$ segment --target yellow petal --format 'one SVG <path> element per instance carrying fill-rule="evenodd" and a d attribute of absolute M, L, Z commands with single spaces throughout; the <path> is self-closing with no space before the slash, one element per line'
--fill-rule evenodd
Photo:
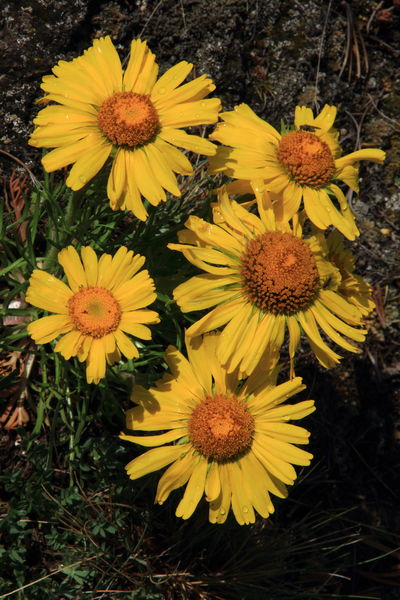
<path fill-rule="evenodd" d="M 243 478 L 242 483 L 245 491 L 251 503 L 257 511 L 262 517 L 267 518 L 274 510 L 268 491 L 268 486 L 269 482 L 265 470 L 252 452 L 249 452 L 240 459 L 240 463 L 243 473 Z"/>
<path fill-rule="evenodd" d="M 86 375 L 88 383 L 93 383 L 97 384 L 105 376 L 106 368 L 106 352 L 104 342 L 102 338 L 97 339 L 93 339 L 90 348 L 87 360 Z"/>
<path fill-rule="evenodd" d="M 88 286 L 86 275 L 80 258 L 77 252 L 73 246 L 69 246 L 61 250 L 58 254 L 58 262 L 63 268 L 67 277 L 70 288 L 75 292 L 79 291 L 80 288 Z"/>
<path fill-rule="evenodd" d="M 127 91 L 133 91 L 137 93 L 149 94 L 154 86 L 158 72 L 158 67 L 155 63 L 155 55 L 149 49 L 146 42 L 137 39 L 132 41 L 129 61 L 123 77 L 123 88 Z"/>
<path fill-rule="evenodd" d="M 208 363 L 210 358 L 206 350 L 206 343 L 204 343 L 204 338 L 200 337 L 186 337 L 185 341 L 186 345 L 189 362 L 192 368 L 193 373 L 203 389 L 205 393 L 210 395 L 212 391 L 211 385 L 212 381 L 211 376 L 211 372 Z"/>
<path fill-rule="evenodd" d="M 147 270 L 142 270 L 129 280 L 124 282 L 113 289 L 113 295 L 119 303 L 123 311 L 128 312 L 143 308 L 155 301 L 156 295 L 154 292 L 154 282 L 149 276 Z"/>
<path fill-rule="evenodd" d="M 155 107 L 160 116 L 169 108 L 176 105 L 182 106 L 186 103 L 202 99 L 210 93 L 215 90 L 215 86 L 212 81 L 205 74 L 192 80 L 157 98 L 154 102 Z"/>
<path fill-rule="evenodd" d="M 176 440 L 183 437 L 187 434 L 187 428 L 183 428 L 179 429 L 175 429 L 159 435 L 154 435 L 150 436 L 146 435 L 142 436 L 136 436 L 130 435 L 123 433 L 120 434 L 120 439 L 127 441 L 147 447 L 155 446 L 159 446 Z"/>
<path fill-rule="evenodd" d="M 263 416 L 267 408 L 277 406 L 294 395 L 305 389 L 305 385 L 302 384 L 302 380 L 299 376 L 274 387 L 273 388 L 261 389 L 259 393 L 255 393 L 248 401 L 248 407 L 252 414 Z"/>
<path fill-rule="evenodd" d="M 211 523 L 224 523 L 226 520 L 230 509 L 232 492 L 230 482 L 228 468 L 227 464 L 219 464 L 218 467 L 221 491 L 218 497 L 214 501 L 210 502 L 209 519 Z"/>
<path fill-rule="evenodd" d="M 66 166 L 76 161 L 89 152 L 90 153 L 91 149 L 101 143 L 104 143 L 104 140 L 97 131 L 90 130 L 92 131 L 86 134 L 84 138 L 73 142 L 55 149 L 45 155 L 42 160 L 42 164 L 47 172 L 51 172 Z M 109 144 L 110 152 L 112 146 Z"/>
<path fill-rule="evenodd" d="M 314 118 L 313 111 L 309 108 L 305 106 L 296 106 L 295 111 L 294 124 L 297 129 L 306 124 L 311 125 L 313 124 Z"/>
<path fill-rule="evenodd" d="M 86 276 L 88 286 L 97 286 L 98 266 L 98 262 L 96 254 L 92 247 L 88 246 L 81 248 L 81 256 L 84 269 Z"/>
<path fill-rule="evenodd" d="M 297 316 L 299 322 L 307 336 L 310 344 L 319 362 L 326 368 L 331 368 L 335 366 L 342 357 L 335 352 L 322 340 L 314 317 L 310 310 L 298 313 Z"/>
<path fill-rule="evenodd" d="M 326 210 L 321 203 L 321 195 L 318 190 L 308 187 L 303 187 L 303 197 L 304 207 L 308 217 L 317 227 L 321 229 L 325 229 L 331 224 L 331 220 L 329 214 Z"/>
<path fill-rule="evenodd" d="M 123 148 L 119 148 L 114 158 L 107 184 L 107 195 L 110 201 L 110 205 L 112 209 L 120 208 L 124 194 L 126 193 L 127 181 L 126 158 L 126 154 L 130 152 L 130 151 Z"/>
<path fill-rule="evenodd" d="M 284 405 L 269 409 L 262 418 L 264 422 L 270 421 L 270 422 L 294 420 L 302 419 L 315 411 L 315 405 L 313 400 L 309 400 L 301 402 L 294 405 Z"/>
<path fill-rule="evenodd" d="M 144 206 L 142 198 L 134 177 L 134 155 L 132 151 L 127 151 L 125 154 L 125 172 L 127 180 L 127 187 L 124 193 L 121 208 L 131 210 L 137 218 L 143 221 L 147 220 L 148 213 Z"/>
<path fill-rule="evenodd" d="M 349 323 L 356 325 L 361 324 L 362 320 L 356 307 L 348 302 L 337 293 L 331 290 L 321 290 L 319 294 L 319 298 L 323 304 L 330 310 L 342 319 Z"/>
<path fill-rule="evenodd" d="M 204 493 L 205 481 L 207 472 L 208 462 L 205 458 L 200 457 L 195 465 L 185 490 L 184 496 L 178 505 L 176 511 L 176 516 L 184 519 L 188 519 L 192 515 Z"/>
<path fill-rule="evenodd" d="M 226 364 L 236 352 L 236 349 L 239 347 L 248 327 L 248 323 L 254 311 L 253 306 L 249 303 L 245 303 L 241 309 L 237 312 L 225 327 L 220 337 L 220 341 L 218 347 L 217 355 L 222 364 Z M 238 361 L 235 361 L 235 367 Z M 233 370 L 231 367 L 229 370 Z"/>
<path fill-rule="evenodd" d="M 187 331 L 188 336 L 193 337 L 207 332 L 222 326 L 232 319 L 241 309 L 243 306 L 244 302 L 241 298 L 220 305 L 211 311 L 191 326 Z"/>
<path fill-rule="evenodd" d="M 60 352 L 65 359 L 68 360 L 73 356 L 76 356 L 79 352 L 82 345 L 84 341 L 84 336 L 78 330 L 73 330 L 68 333 L 61 338 L 57 343 L 55 347 L 55 352 Z"/>
<path fill-rule="evenodd" d="M 129 359 L 138 358 L 139 354 L 138 350 L 132 341 L 120 330 L 113 331 L 113 333 L 118 347 L 121 353 Z"/>
<path fill-rule="evenodd" d="M 252 450 L 258 459 L 268 472 L 284 483 L 290 485 L 293 483 L 297 476 L 295 471 L 292 465 L 277 457 L 271 455 L 268 448 L 263 443 L 263 439 L 256 433 L 253 439 Z"/>
<path fill-rule="evenodd" d="M 172 170 L 168 165 L 164 157 L 155 144 L 147 144 L 143 149 L 146 155 L 154 176 L 161 185 L 164 188 L 174 195 L 180 198 L 181 194 L 175 175 Z"/>
<path fill-rule="evenodd" d="M 190 151 L 209 156 L 213 156 L 216 152 L 216 146 L 205 138 L 194 135 L 190 135 L 185 132 L 178 129 L 165 127 L 161 131 L 159 135 L 164 140 L 169 143 L 180 147 Z"/>
<path fill-rule="evenodd" d="M 331 129 L 334 123 L 336 116 L 337 110 L 336 106 L 325 104 L 321 111 L 314 120 L 312 124 L 319 129 L 327 131 Z"/>
<path fill-rule="evenodd" d="M 217 462 L 212 461 L 209 467 L 205 484 L 205 493 L 207 501 L 211 502 L 216 500 L 219 496 L 221 492 L 221 483 L 219 473 L 219 467 Z"/>
<path fill-rule="evenodd" d="M 165 351 L 164 358 L 174 378 L 178 380 L 190 390 L 192 394 L 196 395 L 201 399 L 204 395 L 203 389 L 198 380 L 193 370 L 191 363 L 173 346 L 168 346 L 167 350 Z"/>
<path fill-rule="evenodd" d="M 52 315 L 50 316 L 46 316 L 28 324 L 27 329 L 29 334 L 33 338 L 35 342 L 42 344 L 49 342 L 56 338 L 58 335 L 66 333 L 72 329 L 73 325 L 68 315 Z"/>
<path fill-rule="evenodd" d="M 356 162 L 363 160 L 369 160 L 379 164 L 383 164 L 386 156 L 385 152 L 379 149 L 373 148 L 368 148 L 359 150 L 342 157 L 335 160 L 335 165 L 337 169 L 339 169 L 348 165 L 352 165 Z"/>
<path fill-rule="evenodd" d="M 241 364 L 241 371 L 244 373 L 249 374 L 256 368 L 262 357 L 266 348 L 270 343 L 271 338 L 270 338 L 275 321 L 275 315 L 266 313 L 260 321 L 257 327 L 253 345 L 248 353 L 244 358 Z"/>
<path fill-rule="evenodd" d="M 97 125 L 96 115 L 90 111 L 73 109 L 60 105 L 51 105 L 41 110 L 33 121 L 36 126 L 41 126 L 41 128 L 52 125 L 61 125 L 69 130 L 86 125 Z"/>
<path fill-rule="evenodd" d="M 221 103 L 219 99 L 207 99 L 199 101 L 187 102 L 169 107 L 163 110 L 159 117 L 162 128 L 169 127 L 178 128 L 206 124 L 212 124 L 217 121 Z"/>
<path fill-rule="evenodd" d="M 306 429 L 295 425 L 281 422 L 272 422 L 269 420 L 265 420 L 261 417 L 257 419 L 256 427 L 258 431 L 266 435 L 285 442 L 300 444 L 307 444 L 309 440 L 310 434 Z"/>
<path fill-rule="evenodd" d="M 290 463 L 302 466 L 308 466 L 313 456 L 313 455 L 287 442 L 272 438 L 260 433 L 260 441 L 268 450 L 272 457 L 286 461 Z"/>
<path fill-rule="evenodd" d="M 153 88 L 151 94 L 151 100 L 155 103 L 158 99 L 162 99 L 164 95 L 170 92 L 179 86 L 186 78 L 193 68 L 193 64 L 189 63 L 185 61 L 181 61 L 169 69 L 158 79 Z"/>
<path fill-rule="evenodd" d="M 35 306 L 51 312 L 66 314 L 68 313 L 67 304 L 73 293 L 69 287 L 64 283 L 45 271 L 35 269 L 32 273 L 29 281 L 29 285 L 26 296 L 26 301 Z"/>
<path fill-rule="evenodd" d="M 157 312 L 148 310 L 137 310 L 139 311 L 123 312 L 119 327 L 125 332 L 142 339 L 151 339 L 151 333 L 150 329 L 144 326 L 143 323 L 158 323 L 160 319 Z"/>
<path fill-rule="evenodd" d="M 84 54 L 86 69 L 89 62 L 94 68 L 93 76 L 95 80 L 95 83 L 98 87 L 100 83 L 106 87 L 106 97 L 111 96 L 114 92 L 122 90 L 122 68 L 119 56 L 109 35 L 104 37 L 94 40 L 92 49 L 87 50 Z M 99 75 L 95 78 L 95 72 Z"/>
<path fill-rule="evenodd" d="M 290 316 L 287 319 L 287 323 L 289 334 L 289 355 L 291 360 L 293 360 L 300 341 L 300 328 L 297 321 L 294 317 Z"/>
<path fill-rule="evenodd" d="M 80 189 L 90 181 L 101 169 L 111 153 L 112 145 L 103 139 L 102 136 L 98 136 L 98 140 L 94 141 L 89 150 L 77 159 L 71 169 L 68 177 L 65 184 L 75 191 Z"/>
<path fill-rule="evenodd" d="M 190 477 L 193 471 L 194 465 L 193 451 L 189 451 L 183 456 L 178 457 L 175 461 L 165 472 L 160 479 L 157 488 L 155 501 L 162 505 L 172 491 L 186 484 Z"/>
<path fill-rule="evenodd" d="M 233 512 L 237 521 L 240 525 L 254 523 L 255 521 L 255 515 L 253 507 L 246 493 L 246 489 L 243 485 L 243 480 L 242 471 L 238 463 L 233 462 L 226 465 L 229 477 L 232 493 L 231 503 Z"/>
<path fill-rule="evenodd" d="M 172 145 L 166 142 L 159 137 L 157 137 L 154 143 L 156 147 L 162 154 L 170 169 L 177 173 L 184 175 L 189 175 L 194 171 L 189 161 L 184 154 Z"/>
<path fill-rule="evenodd" d="M 132 175 L 140 192 L 153 206 L 157 206 L 162 201 L 166 201 L 166 196 L 164 191 L 160 184 L 155 177 L 148 158 L 145 152 L 139 149 L 133 151 L 132 156 L 132 163 L 133 171 Z"/>
<path fill-rule="evenodd" d="M 139 478 L 151 472 L 161 469 L 175 460 L 181 455 L 185 454 L 188 448 L 188 445 L 177 445 L 175 446 L 165 446 L 152 449 L 131 461 L 125 467 L 130 478 L 135 479 Z"/>

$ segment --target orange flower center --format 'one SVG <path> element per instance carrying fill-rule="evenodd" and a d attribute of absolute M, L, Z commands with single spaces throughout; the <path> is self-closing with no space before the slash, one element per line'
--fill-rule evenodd
<path fill-rule="evenodd" d="M 104 101 L 99 110 L 98 117 L 98 123 L 100 128 L 106 137 L 115 145 L 133 147 L 145 144 L 153 138 L 159 127 L 158 115 L 148 95 L 131 92 L 118 92 Z"/>
<path fill-rule="evenodd" d="M 223 462 L 234 458 L 247 450 L 251 445 L 254 428 L 254 418 L 249 412 L 245 403 L 234 396 L 226 396 L 222 394 L 217 394 L 213 396 L 206 396 L 194 410 L 188 424 L 189 438 L 195 448 L 203 455 L 208 458 Z"/>
<path fill-rule="evenodd" d="M 318 291 L 320 282 L 319 275 L 315 259 L 307 243 L 293 235 L 289 233 L 273 232 L 266 232 L 253 239 L 248 243 L 242 258 L 242 284 L 248 299 L 262 311 L 289 315 L 305 308 L 312 303 Z"/>
<path fill-rule="evenodd" d="M 277 157 L 280 163 L 291 178 L 301 185 L 306 185 L 317 188 L 322 187 L 330 182 L 335 172 L 334 158 L 328 145 L 315 134 L 301 130 L 297 130 L 283 135 L 279 143 L 277 150 Z"/>
<path fill-rule="evenodd" d="M 109 290 L 102 287 L 91 286 L 80 290 L 71 297 L 68 302 L 68 308 L 69 314 L 76 328 L 84 334 L 96 338 L 100 338 L 116 330 L 119 324 L 121 317 L 121 310 L 119 304 Z"/>

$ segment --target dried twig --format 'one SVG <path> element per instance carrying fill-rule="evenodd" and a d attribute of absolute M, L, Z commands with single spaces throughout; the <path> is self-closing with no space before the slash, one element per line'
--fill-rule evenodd
<path fill-rule="evenodd" d="M 332 0 L 329 0 L 328 6 L 327 8 L 326 15 L 322 32 L 320 40 L 317 65 L 315 83 L 315 92 L 314 103 L 315 107 L 319 110 L 318 101 L 318 84 L 320 73 L 320 66 L 324 41 L 325 39 L 327 26 L 331 8 Z"/>
<path fill-rule="evenodd" d="M 353 73 L 353 60 L 352 56 L 353 54 L 356 62 L 356 69 L 355 76 L 358 78 L 368 74 L 369 70 L 369 66 L 368 55 L 366 50 L 365 43 L 357 23 L 355 20 L 349 4 L 343 0 L 341 3 L 345 8 L 347 21 L 346 46 L 343 60 L 339 74 L 339 78 L 341 77 L 347 66 L 348 68 L 348 81 L 350 81 Z"/>

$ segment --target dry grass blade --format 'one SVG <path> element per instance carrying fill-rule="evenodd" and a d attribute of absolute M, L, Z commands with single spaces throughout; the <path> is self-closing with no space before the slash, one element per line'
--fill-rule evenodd
<path fill-rule="evenodd" d="M 358 79 L 367 76 L 369 71 L 369 61 L 364 40 L 350 6 L 347 2 L 343 1 L 340 3 L 345 8 L 347 24 L 346 31 L 346 45 L 341 67 L 338 75 L 340 79 L 347 67 L 348 71 L 348 81 L 350 82 L 352 78 L 354 67 L 353 60 L 355 60 L 355 77 Z"/>

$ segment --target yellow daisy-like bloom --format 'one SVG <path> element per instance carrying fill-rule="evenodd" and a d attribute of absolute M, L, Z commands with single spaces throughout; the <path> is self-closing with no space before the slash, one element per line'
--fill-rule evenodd
<path fill-rule="evenodd" d="M 58 103 L 41 110 L 33 122 L 37 125 L 28 143 L 36 147 L 55 148 L 43 158 L 44 169 L 50 172 L 74 163 L 66 182 L 74 190 L 79 190 L 100 171 L 109 156 L 113 155 L 113 162 L 108 182 L 107 191 L 112 209 L 130 209 L 140 220 L 146 220 L 147 212 L 142 201 L 142 196 L 155 206 L 166 199 L 165 190 L 176 196 L 181 196 L 174 172 L 184 175 L 192 174 L 192 165 L 176 146 L 209 156 L 215 154 L 216 148 L 211 142 L 199 136 L 189 135 L 179 128 L 216 123 L 221 102 L 217 99 L 203 99 L 216 88 L 206 74 L 180 86 L 194 66 L 184 60 L 168 70 L 157 80 L 158 66 L 155 62 L 155 56 L 141 40 L 133 40 L 127 68 L 123 71 L 120 59 L 111 39 L 107 36 L 94 41 L 92 46 L 81 56 L 69 62 L 61 61 L 53 68 L 54 75 L 44 76 L 41 87 L 47 93 L 41 101 Z"/>
<path fill-rule="evenodd" d="M 172 374 L 163 378 L 155 387 L 148 390 L 136 385 L 131 398 L 139 405 L 126 412 L 126 428 L 148 432 L 169 430 L 159 435 L 121 435 L 121 439 L 145 446 L 156 447 L 131 461 L 126 467 L 131 480 L 170 465 L 159 480 L 155 501 L 162 504 L 173 490 L 186 485 L 185 491 L 176 511 L 176 516 L 186 519 L 192 515 L 204 494 L 209 504 L 209 520 L 213 523 L 224 523 L 231 507 L 239 525 L 255 522 L 255 511 L 265 518 L 274 511 L 270 493 L 282 498 L 287 496 L 286 486 L 294 483 L 296 472 L 292 465 L 309 465 L 312 455 L 293 444 L 308 444 L 309 432 L 286 421 L 303 418 L 315 410 L 313 401 L 309 400 L 293 404 L 283 404 L 287 399 L 305 388 L 300 377 L 276 386 L 276 373 L 256 373 L 245 382 L 241 381 L 237 370 L 230 374 L 221 366 L 217 357 L 218 335 L 208 334 L 204 338 L 186 339 L 188 361 L 178 350 L 171 346 L 166 351 L 165 358 Z"/>
<path fill-rule="evenodd" d="M 339 269 L 341 276 L 341 281 L 339 287 L 339 293 L 349 302 L 359 309 L 361 315 L 365 316 L 375 309 L 375 304 L 372 298 L 371 286 L 360 276 L 354 273 L 355 265 L 355 260 L 353 254 L 345 247 L 343 237 L 335 230 L 330 232 L 326 239 L 329 260 Z"/>
<path fill-rule="evenodd" d="M 251 191 L 250 182 L 255 190 L 260 180 L 264 182 L 268 190 L 278 194 L 282 193 L 283 217 L 287 221 L 297 213 L 302 201 L 308 218 L 321 230 L 333 225 L 349 239 L 353 240 L 359 233 L 347 201 L 342 191 L 334 182 L 342 181 L 358 193 L 358 160 L 369 160 L 382 164 L 386 155 L 382 150 L 373 148 L 360 150 L 341 157 L 337 131 L 333 127 L 337 108 L 333 106 L 326 105 L 315 119 L 311 108 L 297 106 L 295 110 L 294 130 L 281 134 L 260 118 L 244 103 L 233 110 L 220 115 L 223 121 L 209 137 L 227 146 L 219 148 L 215 157 L 210 160 L 211 172 L 225 172 L 232 177 L 242 181 L 232 184 L 230 191 L 240 193 Z M 339 203 L 340 211 L 333 202 L 331 196 Z"/>
<path fill-rule="evenodd" d="M 271 203 L 267 205 L 268 193 L 257 194 L 258 216 L 249 212 L 229 197 L 223 187 L 219 192 L 218 206 L 214 213 L 214 226 L 192 215 L 185 224 L 187 229 L 179 233 L 179 244 L 168 244 L 169 248 L 180 251 L 192 263 L 206 272 L 183 283 L 174 290 L 174 298 L 184 312 L 214 308 L 188 329 L 188 335 L 197 336 L 225 325 L 218 353 L 219 360 L 230 372 L 239 365 L 242 375 L 250 375 L 261 360 L 266 368 L 272 368 L 278 359 L 287 328 L 289 332 L 289 353 L 293 372 L 293 360 L 302 332 L 306 335 L 313 351 L 322 365 L 327 368 L 333 367 L 341 357 L 326 344 L 319 332 L 319 328 L 334 342 L 353 353 L 360 350 L 341 335 L 359 342 L 364 341 L 366 331 L 355 327 L 362 324 L 362 316 L 358 308 L 346 298 L 340 289 L 342 279 L 339 269 L 328 260 L 326 245 L 320 242 L 317 235 L 303 240 L 301 224 L 295 218 L 293 229 L 286 223 L 276 222 Z"/>
<path fill-rule="evenodd" d="M 139 353 L 134 343 L 127 337 L 126 333 L 145 340 L 151 339 L 151 330 L 144 324 L 159 323 L 158 313 L 144 308 L 155 300 L 154 283 L 145 269 L 139 272 L 146 258 L 121 246 L 114 256 L 103 254 L 98 261 L 95 251 L 90 247 L 81 247 L 81 257 L 71 245 L 59 252 L 58 259 L 64 270 L 68 281 L 68 285 L 44 271 L 35 269 L 32 274 L 26 297 L 27 302 L 39 308 L 56 314 L 41 318 L 28 325 L 28 332 L 36 342 L 42 344 L 50 342 L 60 335 L 64 334 L 55 347 L 55 351 L 60 352 L 66 360 L 76 355 L 81 362 L 87 361 L 87 381 L 97 383 L 105 376 L 106 362 L 112 364 L 120 360 L 121 353 L 130 359 L 139 357 Z"/>

